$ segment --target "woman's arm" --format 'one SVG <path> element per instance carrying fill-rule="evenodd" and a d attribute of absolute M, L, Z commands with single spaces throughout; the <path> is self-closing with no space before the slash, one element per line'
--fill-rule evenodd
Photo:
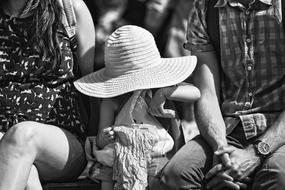
<path fill-rule="evenodd" d="M 83 76 L 90 73 L 94 71 L 94 65 L 95 43 L 95 33 L 94 24 L 92 18 L 88 9 L 83 0 L 72 0 L 76 18 L 76 35 L 78 44 L 77 53 L 77 62 L 78 62 L 81 74 Z M 88 118 L 87 127 L 88 128 L 87 133 L 89 135 L 95 135 L 97 130 L 96 130 L 98 123 L 97 124 L 98 113 L 97 111 L 100 103 L 99 99 L 89 97 L 89 106 L 90 112 L 88 116 L 85 116 Z"/>
<path fill-rule="evenodd" d="M 76 17 L 77 21 L 76 34 L 77 34 L 78 46 L 77 54 L 78 58 L 78 61 L 80 69 L 82 75 L 85 75 L 91 72 L 93 72 L 94 63 L 95 45 L 95 33 L 94 24 L 90 13 L 87 7 L 83 1 L 81 0 L 73 0 L 73 4 Z"/>

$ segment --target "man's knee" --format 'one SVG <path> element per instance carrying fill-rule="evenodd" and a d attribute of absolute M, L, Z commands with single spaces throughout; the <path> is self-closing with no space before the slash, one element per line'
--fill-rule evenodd
<path fill-rule="evenodd" d="M 160 180 L 163 187 L 169 187 L 163 189 L 201 189 L 203 182 L 204 174 L 209 170 L 212 165 L 212 151 L 209 145 L 201 137 L 197 137 L 194 139 L 186 143 L 172 158 L 164 168 L 162 172 Z"/>
<path fill-rule="evenodd" d="M 161 180 L 161 183 L 164 188 L 165 189 L 169 189 L 173 190 L 177 189 L 200 189 L 204 175 L 203 172 L 200 167 L 196 165 L 192 165 L 192 167 L 177 167 L 177 165 L 171 165 L 171 164 L 166 166 L 164 170 L 162 172 L 160 180 Z"/>
<path fill-rule="evenodd" d="M 283 180 L 285 180 L 285 178 L 282 174 L 285 170 L 285 161 L 284 163 L 285 157 L 285 146 L 282 146 L 282 147 L 272 154 L 271 157 L 266 160 L 263 165 L 261 169 L 257 171 L 253 185 L 252 189 L 257 190 L 278 189 L 277 186 L 281 186 L 283 184 Z M 283 187 L 283 189 L 285 189 L 284 185 Z"/>

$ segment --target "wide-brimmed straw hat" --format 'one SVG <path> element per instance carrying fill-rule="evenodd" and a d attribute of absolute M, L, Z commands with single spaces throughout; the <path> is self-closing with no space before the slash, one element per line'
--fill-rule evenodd
<path fill-rule="evenodd" d="M 195 56 L 188 56 L 173 58 L 161 58 L 153 37 L 151 33 L 140 27 L 132 25 L 125 25 L 114 31 L 107 39 L 105 45 L 105 67 L 97 72 L 94 72 L 83 77 L 74 82 L 75 87 L 84 94 L 95 97 L 107 98 L 117 96 L 134 90 L 156 88 L 174 85 L 183 81 L 192 73 L 196 65 L 197 60 Z"/>

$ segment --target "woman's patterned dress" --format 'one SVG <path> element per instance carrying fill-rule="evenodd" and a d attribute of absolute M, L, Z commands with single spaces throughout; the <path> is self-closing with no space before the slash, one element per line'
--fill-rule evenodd
<path fill-rule="evenodd" d="M 84 137 L 84 127 L 82 124 L 77 101 L 79 96 L 72 83 L 75 79 L 76 74 L 74 71 L 75 66 L 73 56 L 71 41 L 67 35 L 64 28 L 63 28 L 56 33 L 59 36 L 60 46 L 62 53 L 62 61 L 52 68 L 53 64 L 47 61 L 41 61 L 40 55 L 33 48 L 28 46 L 29 37 L 33 34 L 28 32 L 31 25 L 31 17 L 25 18 L 11 18 L 3 13 L 0 8 L 0 131 L 5 132 L 14 125 L 22 121 L 35 121 L 43 123 L 50 124 L 63 128 L 73 133 L 78 137 Z"/>

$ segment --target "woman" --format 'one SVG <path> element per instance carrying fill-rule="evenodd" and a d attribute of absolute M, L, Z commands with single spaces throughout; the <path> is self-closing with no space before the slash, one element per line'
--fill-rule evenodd
<path fill-rule="evenodd" d="M 84 128 L 78 107 L 78 95 L 72 83 L 75 79 L 80 69 L 82 76 L 93 70 L 94 51 L 95 39 L 92 19 L 87 8 L 82 0 L 71 0 L 76 17 L 76 37 L 69 37 L 63 24 L 64 12 L 59 1 L 49 0 L 0 0 L 0 129 L 3 134 L 0 144 L 0 190 L 33 189 L 38 190 L 42 189 L 40 181 L 62 181 L 76 179 L 84 169 L 86 161 L 82 144 L 84 140 Z"/>

